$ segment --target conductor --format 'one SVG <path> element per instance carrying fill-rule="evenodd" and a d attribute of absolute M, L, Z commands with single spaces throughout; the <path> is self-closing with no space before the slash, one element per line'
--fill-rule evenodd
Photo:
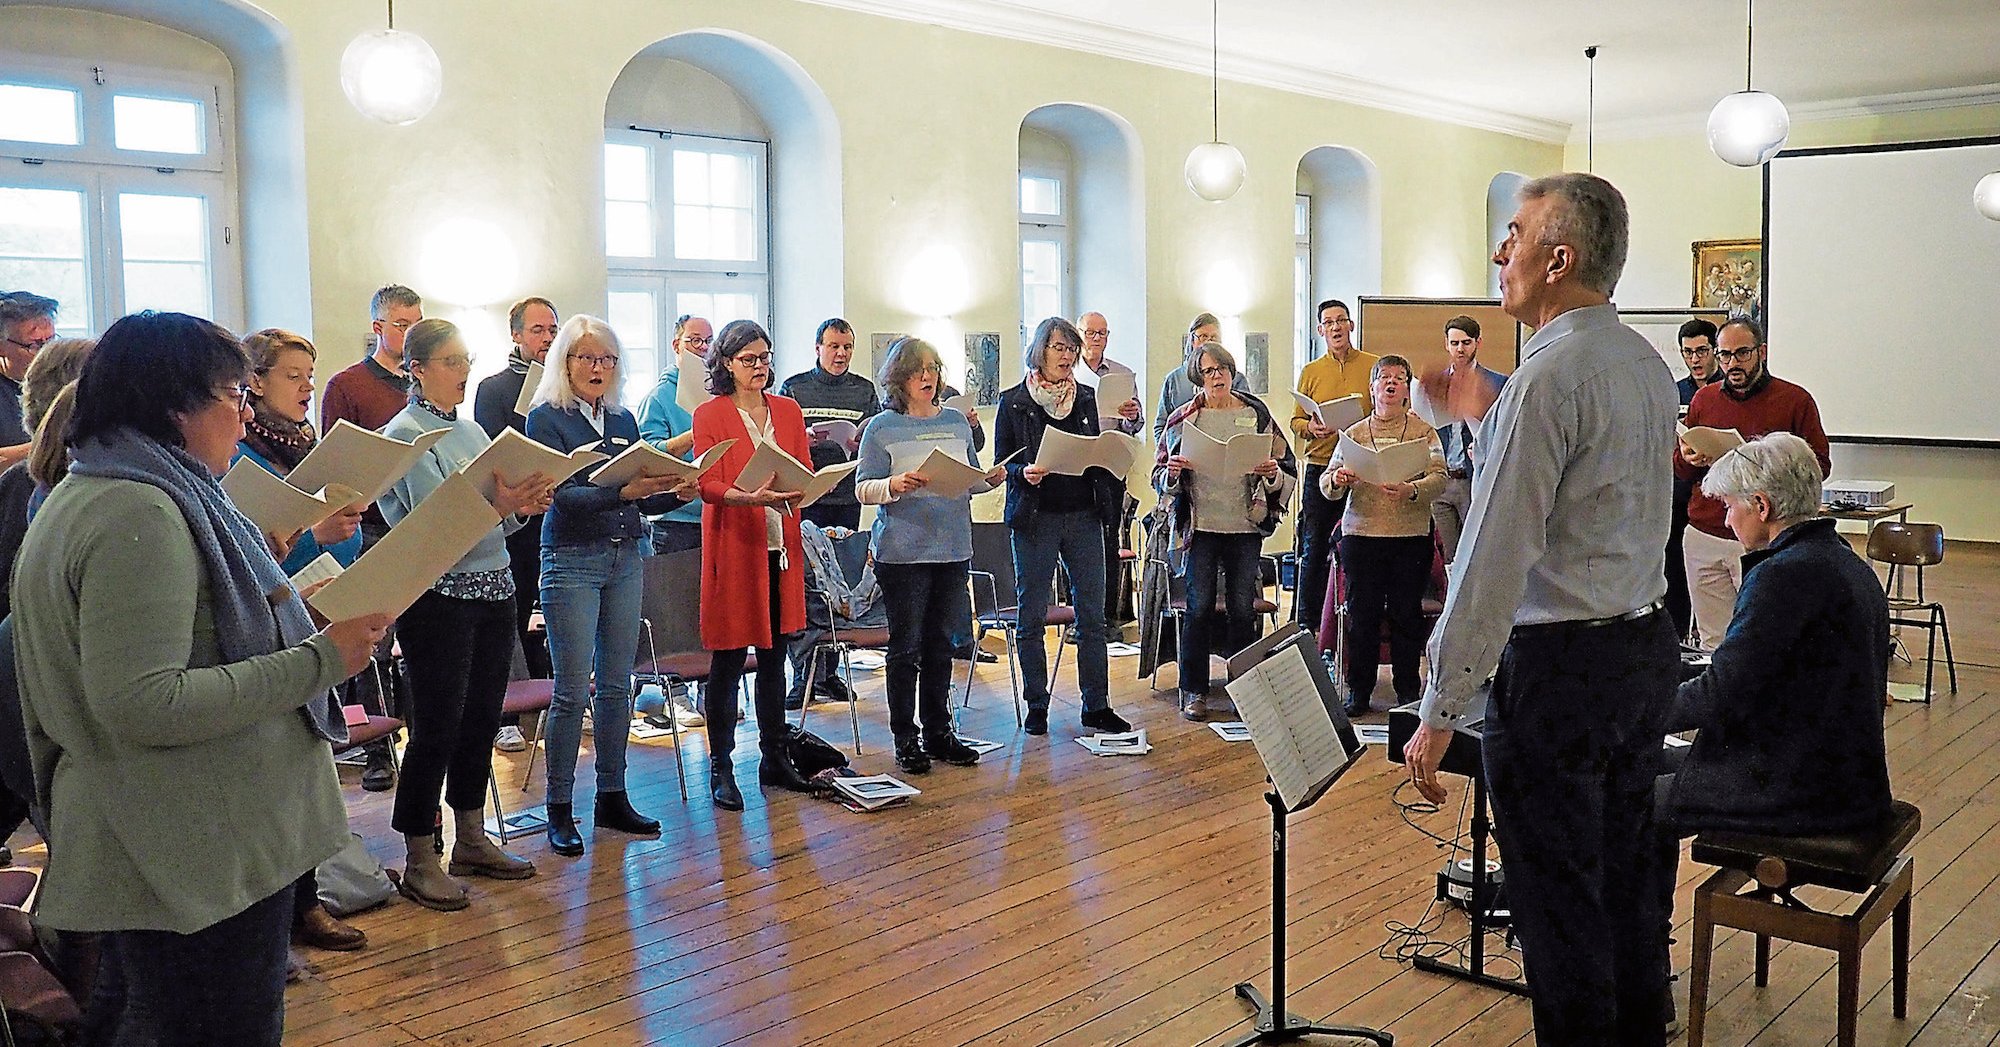
<path fill-rule="evenodd" d="M 1421 725 L 1404 750 L 1411 779 L 1428 800 L 1446 798 L 1436 775 L 1452 730 L 1481 684 L 1497 668 L 1483 726 L 1484 765 L 1540 1044 L 1660 1047 L 1665 1038 L 1668 963 L 1665 915 L 1645 887 L 1655 879 L 1651 794 L 1676 681 L 1677 647 L 1664 605 L 1663 555 L 1669 523 L 1676 390 L 1669 369 L 1644 337 L 1620 323 L 1610 300 L 1627 255 L 1628 213 L 1622 194 L 1602 178 L 1568 172 L 1530 182 L 1496 254 L 1505 311 L 1537 331 L 1522 348 L 1522 364 L 1482 423 L 1471 507 L 1443 616 L 1432 638 Z"/>

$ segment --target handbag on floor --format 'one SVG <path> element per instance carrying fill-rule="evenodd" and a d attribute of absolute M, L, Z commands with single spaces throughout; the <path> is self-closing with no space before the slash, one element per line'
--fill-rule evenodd
<path fill-rule="evenodd" d="M 801 776 L 811 777 L 825 770 L 848 767 L 848 760 L 844 753 L 817 735 L 792 725 L 788 730 L 786 745 L 791 760 Z"/>
<path fill-rule="evenodd" d="M 359 835 L 350 833 L 350 840 L 335 854 L 317 867 L 317 894 L 322 905 L 334 916 L 343 917 L 381 905 L 395 895 L 396 889 L 380 862 L 370 853 Z"/>

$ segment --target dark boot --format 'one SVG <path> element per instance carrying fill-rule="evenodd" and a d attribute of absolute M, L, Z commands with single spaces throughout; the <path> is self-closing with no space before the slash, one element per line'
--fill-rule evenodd
<path fill-rule="evenodd" d="M 659 821 L 643 816 L 632 807 L 627 791 L 598 792 L 593 819 L 598 828 L 607 828 L 635 835 L 648 836 L 658 836 L 661 827 Z"/>
<path fill-rule="evenodd" d="M 391 790 L 395 787 L 396 776 L 389 742 L 385 739 L 366 746 L 366 761 L 361 779 L 363 790 L 371 792 L 382 792 Z"/>
<path fill-rule="evenodd" d="M 559 855 L 570 857 L 581 856 L 584 852 L 584 843 L 575 825 L 572 803 L 549 803 L 547 807 L 547 838 L 553 850 Z"/>
<path fill-rule="evenodd" d="M 801 775 L 787 753 L 781 750 L 765 750 L 759 768 L 759 783 L 768 786 L 776 786 L 793 792 L 811 792 L 811 783 Z"/>
<path fill-rule="evenodd" d="M 730 811 L 742 811 L 745 803 L 733 776 L 733 766 L 727 763 L 719 763 L 711 767 L 710 782 L 712 802 L 717 808 Z"/>

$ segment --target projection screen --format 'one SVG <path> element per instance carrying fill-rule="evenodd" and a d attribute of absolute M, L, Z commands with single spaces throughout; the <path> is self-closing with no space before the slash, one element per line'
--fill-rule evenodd
<path fill-rule="evenodd" d="M 1765 167 L 1765 304 L 1773 373 L 1802 385 L 1816 397 L 1828 433 L 1865 442 L 2000 446 L 2000 234 L 2000 223 L 1983 218 L 1972 206 L 1972 188 L 1984 174 L 2000 170 L 2000 138 L 1782 152 Z"/>

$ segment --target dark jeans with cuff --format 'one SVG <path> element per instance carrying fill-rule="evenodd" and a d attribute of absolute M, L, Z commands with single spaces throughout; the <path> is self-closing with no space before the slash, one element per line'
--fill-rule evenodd
<path fill-rule="evenodd" d="M 924 737 L 938 740 L 951 732 L 952 634 L 968 617 L 967 561 L 931 563 L 890 563 L 877 561 L 875 568 L 889 617 L 889 646 L 886 657 L 886 686 L 892 732 L 900 744 Z"/>
<path fill-rule="evenodd" d="M 1191 695 L 1203 695 L 1211 688 L 1210 657 L 1219 641 L 1225 656 L 1241 650 L 1256 639 L 1255 601 L 1260 585 L 1259 564 L 1262 536 L 1254 532 L 1238 534 L 1196 531 L 1187 550 L 1186 608 L 1179 640 L 1180 690 Z M 1226 612 L 1218 621 L 1215 611 L 1218 590 L 1221 594 Z"/>

